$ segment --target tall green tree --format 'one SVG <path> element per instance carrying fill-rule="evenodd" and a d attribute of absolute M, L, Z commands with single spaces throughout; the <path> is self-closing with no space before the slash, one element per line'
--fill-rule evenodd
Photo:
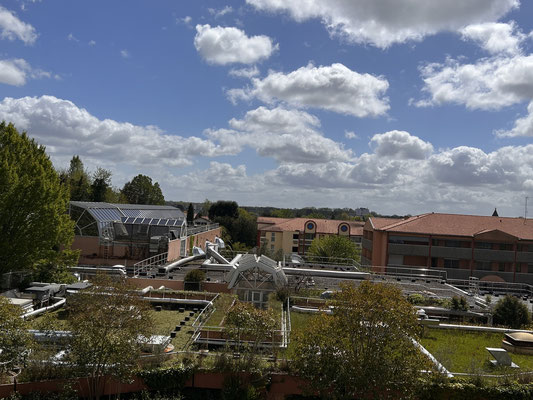
<path fill-rule="evenodd" d="M 414 345 L 412 340 L 418 338 L 420 331 L 415 310 L 401 294 L 401 290 L 391 285 L 375 284 L 365 281 L 358 287 L 343 285 L 341 290 L 329 304 L 332 311 L 331 315 L 323 314 L 315 317 L 293 341 L 294 351 L 292 358 L 294 365 L 301 376 L 308 379 L 311 391 L 326 399 L 403 399 L 412 397 L 420 383 L 421 371 L 430 368 L 429 361 Z"/>
<path fill-rule="evenodd" d="M 70 201 L 91 201 L 91 181 L 89 175 L 85 169 L 81 159 L 77 154 L 71 159 L 69 168 L 67 172 L 67 177 L 70 193 Z"/>
<path fill-rule="evenodd" d="M 165 200 L 158 182 L 152 183 L 152 179 L 146 175 L 139 174 L 130 181 L 125 184 L 122 190 L 122 193 L 129 204 L 140 204 L 161 205 L 165 205 Z"/>
<path fill-rule="evenodd" d="M 24 132 L 20 134 L 13 125 L 2 122 L 0 128 L 0 273 L 19 270 L 33 270 L 40 264 L 49 262 L 53 264 L 67 255 L 64 249 L 69 249 L 74 235 L 74 225 L 67 213 L 68 203 L 68 189 L 62 186 L 44 147 L 39 145 Z M 77 253 L 70 253 L 70 261 L 77 261 Z"/>
<path fill-rule="evenodd" d="M 191 202 L 189 205 L 187 211 L 186 220 L 187 218 L 187 224 L 191 226 L 193 225 L 194 219 L 194 208 Z"/>
<path fill-rule="evenodd" d="M 91 187 L 91 200 L 95 202 L 102 202 L 109 201 L 110 193 L 113 190 L 111 186 L 111 178 L 112 174 L 111 171 L 98 167 L 96 171 L 93 173 Z"/>
<path fill-rule="evenodd" d="M 325 261 L 330 261 L 332 262 L 339 258 L 348 258 L 356 260 L 359 260 L 360 256 L 360 251 L 354 243 L 349 239 L 347 237 L 335 235 L 329 235 L 324 237 L 316 238 L 313 240 L 307 254 L 309 258 Z"/>
<path fill-rule="evenodd" d="M 238 206 L 237 202 L 233 201 L 218 201 L 210 205 L 209 210 L 209 214 L 208 212 L 209 219 L 214 220 L 218 217 L 222 217 L 237 218 L 238 216 Z"/>

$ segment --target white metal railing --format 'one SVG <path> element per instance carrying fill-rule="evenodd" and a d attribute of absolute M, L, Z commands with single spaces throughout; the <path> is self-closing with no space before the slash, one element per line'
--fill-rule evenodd
<path fill-rule="evenodd" d="M 203 225 L 195 227 L 187 227 L 187 236 L 193 235 L 198 233 L 205 232 L 211 230 L 217 229 L 220 225 L 217 223 L 213 223 L 215 224 Z"/>
<path fill-rule="evenodd" d="M 140 273 L 145 272 L 149 269 L 166 264 L 168 257 L 168 252 L 164 252 L 148 258 L 138 262 L 134 264 L 134 277 L 138 277 Z"/>

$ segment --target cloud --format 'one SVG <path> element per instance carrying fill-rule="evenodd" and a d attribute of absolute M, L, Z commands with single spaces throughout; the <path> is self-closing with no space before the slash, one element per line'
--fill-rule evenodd
<path fill-rule="evenodd" d="M 176 18 L 176 23 L 179 24 L 183 24 L 187 26 L 191 27 L 192 17 L 190 16 L 186 16 L 181 18 Z"/>
<path fill-rule="evenodd" d="M 124 49 L 120 51 L 120 54 L 122 58 L 129 58 L 131 57 L 129 51 L 125 49 Z"/>
<path fill-rule="evenodd" d="M 269 12 L 283 12 L 288 14 L 295 20 L 300 22 L 312 19 L 319 19 L 331 34 L 355 43 L 370 44 L 384 49 L 394 43 L 422 40 L 425 36 L 435 34 L 442 31 L 456 31 L 468 25 L 495 21 L 520 5 L 519 0 L 471 0 L 449 1 L 405 0 L 331 0 L 327 1 L 317 0 L 245 0 L 257 9 Z"/>
<path fill-rule="evenodd" d="M 221 143 L 226 147 L 240 152 L 244 146 L 255 149 L 260 156 L 273 158 L 280 162 L 287 163 L 321 163 L 333 160 L 349 160 L 352 156 L 351 151 L 344 149 L 343 145 L 323 136 L 318 130 L 321 122 L 314 116 L 305 112 L 296 110 L 289 110 L 278 107 L 273 109 L 260 107 L 247 112 L 243 119 L 232 119 L 228 122 L 231 129 L 208 130 L 206 133 L 208 137 Z"/>
<path fill-rule="evenodd" d="M 461 64 L 458 60 L 449 59 L 443 64 L 435 63 L 429 64 L 421 68 L 421 73 L 424 83 L 423 91 L 427 93 L 430 97 L 415 103 L 420 106 L 438 105 L 448 103 L 462 104 L 471 109 L 495 110 L 527 100 L 533 99 L 533 55 L 519 55 L 512 57 L 498 57 L 484 58 L 473 64 Z"/>
<path fill-rule="evenodd" d="M 283 102 L 295 107 L 306 107 L 323 109 L 343 114 L 359 117 L 373 117 L 384 115 L 389 108 L 388 98 L 383 96 L 389 85 L 387 79 L 367 74 L 360 74 L 351 70 L 342 64 L 337 63 L 330 66 L 315 67 L 311 64 L 287 74 L 280 72 L 271 72 L 263 79 L 256 78 L 252 79 L 252 87 L 241 89 L 232 89 L 227 92 L 229 98 L 234 102 L 239 99 L 246 99 L 257 98 L 267 103 Z"/>
<path fill-rule="evenodd" d="M 190 166 L 197 155 L 209 157 L 228 154 L 228 151 L 210 141 L 195 137 L 183 137 L 167 134 L 155 126 L 140 126 L 108 119 L 101 120 L 90 114 L 87 110 L 77 107 L 74 103 L 51 96 L 15 98 L 6 97 L 0 104 L 0 119 L 12 122 L 21 130 L 26 130 L 41 143 L 46 145 L 48 153 L 59 159 L 70 158 L 74 154 L 78 154 L 84 158 L 98 162 L 117 163 L 127 163 L 131 165 L 144 166 L 156 165 L 163 166 Z"/>
<path fill-rule="evenodd" d="M 517 137 L 521 136 L 528 137 L 533 137 L 533 100 L 529 104 L 527 109 L 528 113 L 525 117 L 520 118 L 516 120 L 512 129 L 507 131 L 503 130 L 499 130 L 495 131 L 495 134 L 500 137 Z"/>
<path fill-rule="evenodd" d="M 67 37 L 68 40 L 70 41 L 79 42 L 79 38 L 78 40 L 72 33 L 69 33 Z"/>
<path fill-rule="evenodd" d="M 373 147 L 375 152 L 378 156 L 405 159 L 423 159 L 433 152 L 433 147 L 430 143 L 426 142 L 415 136 L 410 135 L 408 132 L 395 130 L 386 133 L 374 135 L 369 144 Z"/>
<path fill-rule="evenodd" d="M 268 58 L 279 48 L 279 44 L 274 44 L 272 40 L 268 37 L 263 35 L 248 37 L 243 30 L 233 27 L 212 27 L 207 24 L 205 25 L 196 25 L 197 34 L 194 39 L 194 44 L 197 50 L 206 61 L 212 64 L 224 65 L 236 63 L 247 64 L 252 64 Z"/>
<path fill-rule="evenodd" d="M 236 69 L 232 69 L 229 71 L 229 75 L 236 77 L 244 78 L 248 78 L 249 79 L 258 75 L 259 75 L 259 69 L 254 65 L 253 67 L 247 68 Z"/>
<path fill-rule="evenodd" d="M 358 136 L 355 132 L 351 131 L 345 131 L 345 138 L 350 139 L 357 139 L 358 137 Z"/>
<path fill-rule="evenodd" d="M 92 40 L 91 39 L 88 43 L 89 46 L 94 46 L 96 45 L 96 41 Z"/>
<path fill-rule="evenodd" d="M 451 184 L 467 186 L 494 185 L 500 188 L 515 189 L 520 188 L 529 175 L 533 173 L 533 145 L 525 146 L 507 146 L 490 153 L 486 153 L 480 149 L 466 146 L 462 146 L 441 152 L 430 157 L 429 162 L 429 169 L 435 178 L 440 182 Z"/>
<path fill-rule="evenodd" d="M 203 200 L 208 192 L 209 199 L 232 199 L 242 204 L 269 205 L 284 207 L 300 207 L 311 204 L 330 207 L 367 206 L 384 213 L 418 213 L 427 211 L 491 213 L 496 205 L 500 212 L 514 215 L 522 212 L 523 198 L 533 186 L 533 145 L 503 147 L 490 152 L 477 148 L 464 146 L 436 151 L 431 144 L 408 132 L 392 131 L 373 135 L 371 150 L 357 155 L 322 134 L 320 120 L 307 112 L 293 109 L 259 107 L 229 121 L 228 129 L 208 130 L 205 137 L 185 137 L 167 133 L 155 126 L 143 126 L 107 119 L 100 119 L 69 101 L 50 96 L 16 98 L 4 98 L 0 103 L 0 120 L 13 121 L 20 130 L 27 130 L 29 135 L 45 146 L 56 166 L 66 166 L 73 154 L 79 154 L 90 169 L 100 165 L 113 170 L 115 184 L 131 179 L 132 173 L 144 173 L 159 181 L 167 199 Z M 271 157 L 277 164 L 273 167 L 262 167 L 255 161 L 251 164 L 242 156 L 229 163 L 227 156 L 240 154 L 247 147 L 255 149 L 260 156 Z"/>
<path fill-rule="evenodd" d="M 34 69 L 23 59 L 10 59 L 8 60 L 0 60 L 0 83 L 16 86 L 21 86 L 25 85 L 28 78 L 36 79 L 43 78 L 49 78 L 52 76 L 49 72 L 38 69 Z"/>
<path fill-rule="evenodd" d="M 481 46 L 483 49 L 492 54 L 506 53 L 510 55 L 515 55 L 520 53 L 520 43 L 528 37 L 521 32 L 517 31 L 517 27 L 514 21 L 507 23 L 496 23 L 492 22 L 488 23 L 470 25 L 460 30 L 463 40 L 472 40 Z"/>
<path fill-rule="evenodd" d="M 230 6 L 226 6 L 219 10 L 212 8 L 208 8 L 208 12 L 216 18 L 218 18 L 230 13 L 233 12 L 233 8 Z"/>
<path fill-rule="evenodd" d="M 37 40 L 37 35 L 33 26 L 20 20 L 15 14 L 0 5 L 0 38 L 5 39 L 12 40 L 18 39 L 22 41 L 26 44 L 32 44 Z"/>

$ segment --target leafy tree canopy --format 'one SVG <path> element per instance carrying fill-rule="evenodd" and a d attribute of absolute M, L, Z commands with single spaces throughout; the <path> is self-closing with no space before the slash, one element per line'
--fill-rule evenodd
<path fill-rule="evenodd" d="M 74 235 L 74 226 L 67 213 L 68 203 L 68 192 L 62 185 L 43 146 L 39 145 L 25 133 L 19 133 L 14 125 L 3 122 L 0 125 L 0 189 L 0 250 L 0 273 L 19 270 L 33 270 L 40 264 L 55 264 L 66 257 L 69 262 L 77 262 L 77 253 L 67 254 L 64 249 L 69 249 Z"/>
<path fill-rule="evenodd" d="M 296 338 L 294 344 L 293 361 L 298 373 L 309 380 L 311 392 L 319 393 L 322 398 L 338 399 L 371 398 L 390 399 L 407 398 L 415 392 L 422 370 L 429 368 L 429 362 L 412 343 L 412 339 L 417 339 L 420 331 L 415 310 L 401 294 L 401 290 L 391 285 L 374 284 L 364 280 L 358 288 L 345 284 L 329 304 L 333 312 L 331 315 L 322 314 L 314 318 Z"/>
<path fill-rule="evenodd" d="M 217 217 L 223 217 L 238 218 L 238 204 L 234 201 L 218 201 L 210 205 L 208 215 L 209 219 L 213 220 Z"/>
<path fill-rule="evenodd" d="M 159 185 L 158 182 L 152 183 L 152 179 L 146 175 L 139 174 L 130 181 L 125 184 L 122 190 L 122 193 L 129 204 L 140 204 L 161 205 L 165 205 L 165 200 Z"/>
<path fill-rule="evenodd" d="M 508 326 L 514 329 L 519 329 L 526 325 L 528 325 L 531 321 L 530 315 L 526 305 L 522 303 L 519 299 L 513 296 L 507 295 L 504 298 L 499 300 L 494 309 L 493 316 L 493 322 L 498 325 L 503 325 Z"/>
<path fill-rule="evenodd" d="M 98 399 L 98 391 L 106 375 L 110 375 L 120 379 L 125 379 L 131 376 L 137 365 L 143 344 L 152 334 L 152 322 L 149 304 L 139 298 L 127 284 L 123 281 L 112 280 L 105 276 L 98 276 L 93 282 L 93 286 L 86 290 L 81 291 L 69 298 L 69 305 L 68 324 L 73 336 L 71 343 L 70 361 L 85 374 L 93 379 L 92 395 Z"/>
<path fill-rule="evenodd" d="M 0 353 L 0 374 L 5 373 L 21 363 L 26 355 L 29 346 L 31 342 L 31 338 L 28 332 L 28 327 L 26 321 L 21 318 L 21 308 L 17 306 L 10 304 L 6 297 L 0 296 L 0 349 L 3 349 Z"/>
<path fill-rule="evenodd" d="M 328 235 L 328 236 L 316 238 L 312 242 L 307 254 L 311 259 L 314 258 L 324 260 L 332 260 L 336 258 L 349 258 L 357 260 L 360 252 L 356 245 L 349 239 L 347 237 L 335 235 Z"/>

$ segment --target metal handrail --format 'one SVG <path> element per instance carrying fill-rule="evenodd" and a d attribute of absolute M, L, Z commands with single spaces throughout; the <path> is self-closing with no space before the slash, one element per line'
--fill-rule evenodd
<path fill-rule="evenodd" d="M 142 260 L 138 262 L 133 265 L 134 269 L 134 276 L 138 276 L 141 272 L 145 272 L 147 269 L 165 264 L 168 258 L 168 252 L 164 252 L 150 257 L 146 259 Z"/>

